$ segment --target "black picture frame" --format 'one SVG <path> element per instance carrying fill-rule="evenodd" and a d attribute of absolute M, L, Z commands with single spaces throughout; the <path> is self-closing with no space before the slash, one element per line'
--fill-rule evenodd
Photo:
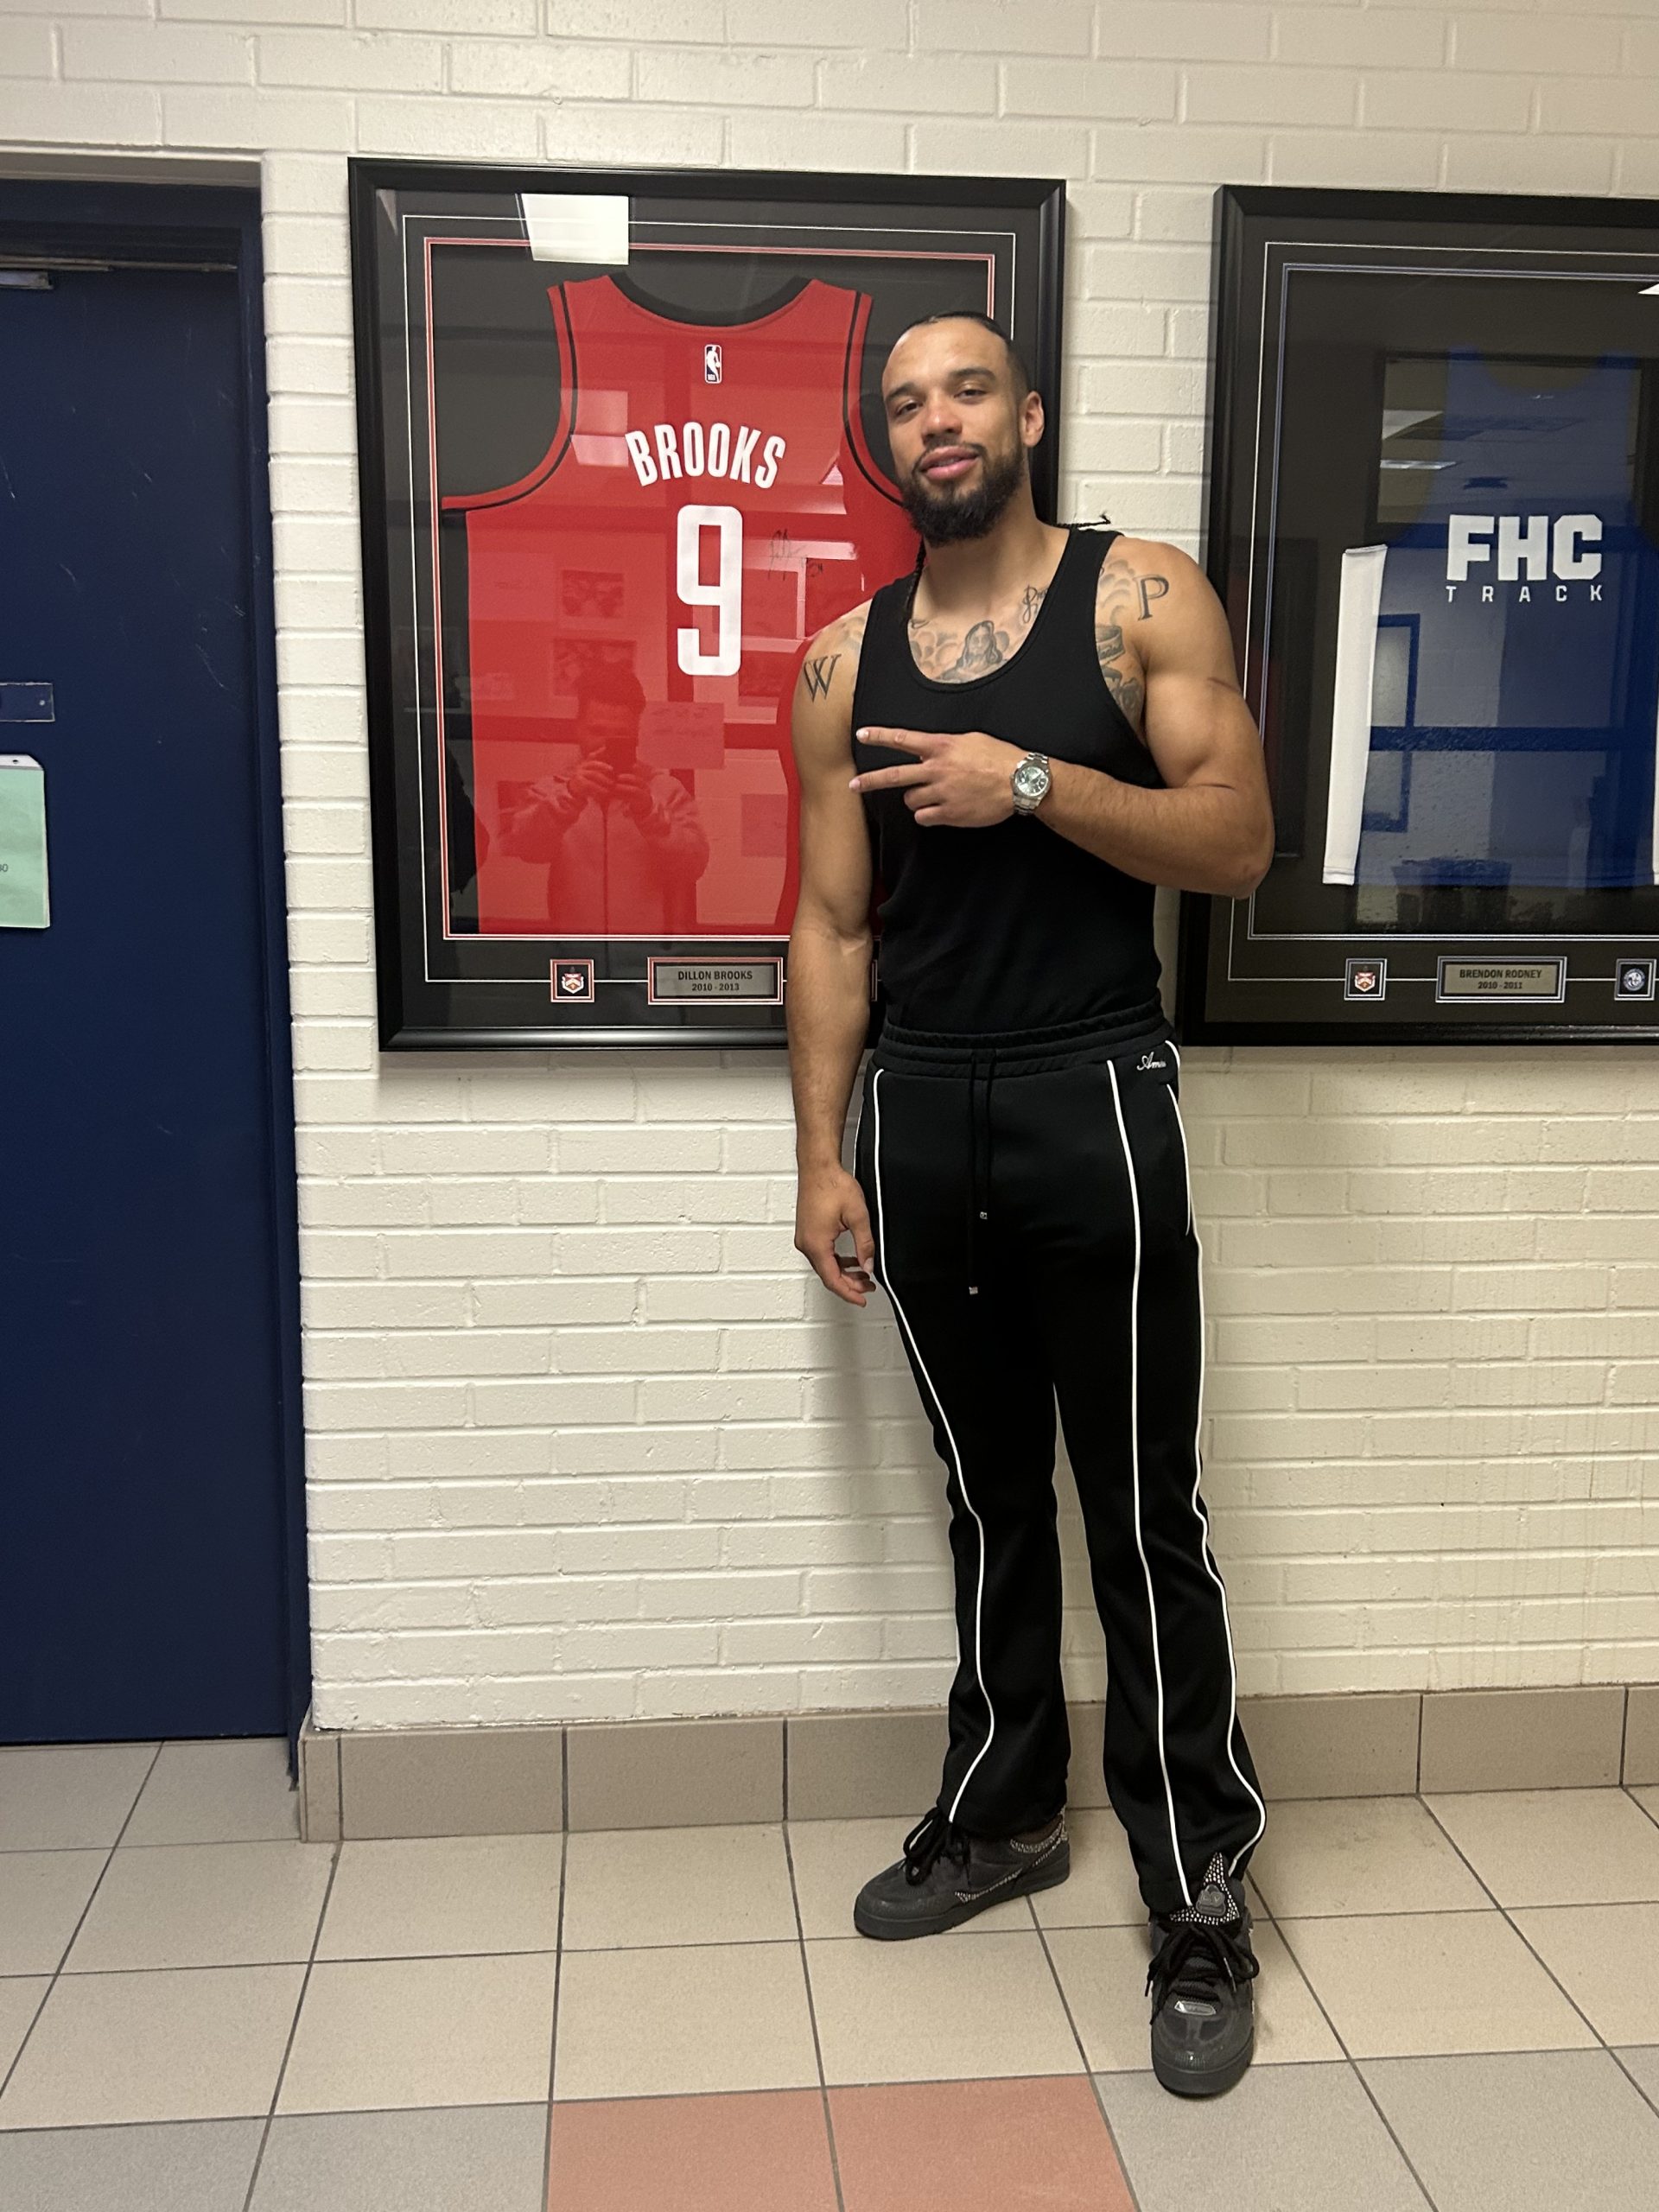
<path fill-rule="evenodd" d="M 1277 850 L 1264 885 L 1246 901 L 1184 894 L 1178 957 L 1177 1028 L 1183 1039 L 1202 1044 L 1645 1043 L 1659 1035 L 1656 1000 L 1635 987 L 1659 971 L 1659 664 L 1625 655 L 1606 691 L 1608 731 L 1534 728 L 1494 703 L 1479 730 L 1421 728 L 1417 632 L 1395 658 L 1406 704 L 1378 721 L 1378 690 L 1368 690 L 1355 837 L 1364 836 L 1357 882 L 1332 872 L 1335 771 L 1346 725 L 1334 699 L 1343 619 L 1338 563 L 1362 537 L 1389 540 L 1374 549 L 1380 574 L 1408 531 L 1398 513 L 1430 517 L 1462 482 L 1488 487 L 1476 501 L 1521 529 L 1543 477 L 1472 473 L 1510 423 L 1458 403 L 1503 378 L 1534 408 L 1538 435 L 1562 429 L 1548 404 L 1575 385 L 1592 427 L 1619 409 L 1624 505 L 1608 537 L 1646 594 L 1659 568 L 1659 202 L 1490 194 L 1221 187 L 1214 197 L 1204 563 L 1227 614 L 1274 790 Z M 1436 751 L 1484 753 L 1512 844 L 1499 858 L 1389 859 L 1418 823 L 1433 823 Z M 1576 745 L 1592 796 L 1579 803 L 1580 842 L 1568 858 L 1552 851 L 1551 789 L 1569 787 Z M 1528 664 L 1500 633 L 1495 686 Z M 1511 548 L 1510 597 L 1535 572 Z M 1499 804 L 1480 823 L 1497 855 Z M 1322 779 L 1327 845 L 1317 851 Z"/>
<path fill-rule="evenodd" d="M 796 285 L 776 311 L 792 306 L 820 267 L 849 298 L 864 296 L 861 383 L 849 367 L 842 422 L 855 449 L 885 467 L 885 435 L 869 398 L 885 345 L 915 314 L 986 300 L 1026 354 L 1048 420 L 1032 470 L 1038 512 L 1053 518 L 1058 486 L 1065 187 L 1056 180 L 664 169 L 534 168 L 353 159 L 350 200 L 379 1036 L 382 1049 L 782 1045 L 795 838 L 792 769 L 781 743 L 785 830 L 779 858 L 778 802 L 766 801 L 753 817 L 783 886 L 765 926 L 711 937 L 707 925 L 582 933 L 559 918 L 549 889 L 546 928 L 507 929 L 474 881 L 470 914 L 454 886 L 491 833 L 477 830 L 485 687 L 468 660 L 462 694 L 444 647 L 469 607 L 470 544 L 439 511 L 520 498 L 525 442 L 553 336 L 546 298 L 601 271 L 630 297 L 635 258 L 654 251 L 652 314 L 675 304 L 695 314 L 697 336 L 772 307 L 755 273 L 782 263 Z M 563 219 L 570 201 L 627 200 L 627 264 L 532 250 L 524 197 Z M 492 783 L 500 823 L 539 802 L 531 747 L 524 778 Z M 578 612 L 618 629 L 613 577 L 595 573 Z M 544 440 L 573 442 L 576 423 L 557 378 Z M 522 267 L 466 249 L 516 240 Z M 434 311 L 433 253 L 442 249 L 448 292 Z M 454 456 L 464 492 L 452 500 L 441 474 Z M 471 499 L 467 486 L 493 480 L 511 491 Z"/>

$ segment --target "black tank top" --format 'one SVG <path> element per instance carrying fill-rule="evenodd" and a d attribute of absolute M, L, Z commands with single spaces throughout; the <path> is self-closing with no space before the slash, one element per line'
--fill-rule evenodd
<path fill-rule="evenodd" d="M 976 1033 L 1157 1014 L 1160 967 L 1153 939 L 1153 889 L 1058 834 L 1040 818 L 1016 814 L 991 827 L 918 826 L 899 788 L 862 794 L 879 884 L 880 972 L 892 1020 L 908 1027 Z M 975 730 L 1150 788 L 1163 781 L 1104 681 L 1095 645 L 1095 601 L 1102 563 L 1116 532 L 1072 527 L 1049 588 L 1023 644 L 998 668 L 969 681 L 938 682 L 917 667 L 907 633 L 918 576 L 903 577 L 880 588 L 871 601 L 855 688 L 853 724 L 958 734 Z M 916 754 L 865 745 L 853 739 L 855 773 L 914 760 Z"/>

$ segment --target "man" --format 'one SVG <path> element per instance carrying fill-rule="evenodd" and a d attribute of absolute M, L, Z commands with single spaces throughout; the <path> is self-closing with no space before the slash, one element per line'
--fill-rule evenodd
<path fill-rule="evenodd" d="M 1060 1666 L 1061 1583 L 1052 1473 L 1056 1397 L 1076 1478 L 1109 1657 L 1103 1769 L 1149 1913 L 1152 2062 L 1172 2091 L 1212 2094 L 1240 2078 L 1254 2051 L 1253 1957 L 1243 1874 L 1267 1817 L 1237 1715 L 1230 1624 L 1198 1484 L 1204 1327 L 1173 1040 L 1160 1007 L 1151 925 L 1154 884 L 1241 897 L 1266 873 L 1273 833 L 1259 740 L 1236 685 L 1224 614 L 1197 565 L 1169 545 L 1038 520 L 1027 469 L 1044 412 L 1020 360 L 985 317 L 930 316 L 899 336 L 882 381 L 896 475 L 925 543 L 925 563 L 818 635 L 796 693 L 792 732 L 801 788 L 801 889 L 790 947 L 788 1008 L 799 1167 L 796 1245 L 835 1294 L 861 1306 L 873 1283 L 887 1293 L 945 1471 L 959 1644 L 942 1790 L 894 1863 L 860 1891 L 855 1925 L 882 1940 L 938 1933 L 994 1904 L 1065 1879 L 1068 1732 Z M 873 859 L 879 870 L 887 1019 L 864 1077 L 852 1174 L 841 1166 L 841 1135 L 868 1024 Z"/>
<path fill-rule="evenodd" d="M 644 688 L 632 671 L 601 665 L 584 673 L 578 688 L 576 736 L 582 757 L 569 771 L 539 779 L 505 816 L 499 849 L 505 856 L 548 861 L 547 927 L 571 936 L 672 935 L 695 926 L 695 885 L 707 866 L 710 849 L 692 796 L 675 775 L 649 768 L 638 757 L 639 730 L 646 703 Z"/>

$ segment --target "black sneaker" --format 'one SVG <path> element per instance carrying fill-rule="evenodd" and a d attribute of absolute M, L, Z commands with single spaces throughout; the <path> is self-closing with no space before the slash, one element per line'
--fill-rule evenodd
<path fill-rule="evenodd" d="M 877 1940 L 898 1940 L 940 1933 L 1007 1899 L 1057 1885 L 1070 1875 L 1070 1847 L 1064 1808 L 1039 1828 L 1001 1840 L 965 1835 L 935 1805 L 905 1840 L 903 1858 L 874 1877 L 859 1892 L 853 1911 L 857 1931 Z"/>
<path fill-rule="evenodd" d="M 1243 1880 L 1228 1878 L 1224 1854 L 1217 1853 L 1207 1866 L 1203 1886 L 1191 1906 L 1148 1916 L 1154 1951 L 1145 1987 L 1152 1995 L 1151 2050 L 1154 2069 L 1164 2088 L 1180 2095 L 1221 2094 L 1239 2081 L 1254 2055 L 1255 2024 L 1252 1981 L 1261 1969 L 1249 1942 L 1253 1920 L 1245 1901 Z"/>

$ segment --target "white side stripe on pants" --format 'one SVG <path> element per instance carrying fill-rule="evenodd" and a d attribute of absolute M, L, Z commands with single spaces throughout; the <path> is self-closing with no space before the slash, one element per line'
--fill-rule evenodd
<path fill-rule="evenodd" d="M 1141 1534 L 1139 1445 L 1138 1311 L 1141 1249 L 1141 1226 L 1137 1182 L 1126 1128 L 1116 1066 L 1109 1059 L 1107 1063 L 1128 1182 L 1135 1227 L 1134 1263 L 1130 1297 L 1130 1450 L 1136 1542 L 1145 1577 L 1150 1618 L 1152 1654 L 1157 1692 L 1157 1740 L 1168 1813 L 1172 1849 L 1185 1904 L 1192 1903 L 1183 1866 L 1165 1748 L 1164 1696 L 1156 1612 L 1152 1579 Z"/>
<path fill-rule="evenodd" d="M 984 1527 L 969 1497 L 956 1437 L 886 1267 L 885 1213 L 880 1173 L 880 1121 L 879 1091 L 881 1069 L 873 1072 L 871 1085 L 873 1126 L 873 1177 L 876 1205 L 874 1242 L 880 1277 L 944 1427 L 958 1484 L 979 1534 L 979 1573 L 976 1600 L 975 1637 L 975 1670 L 981 1693 L 985 1700 L 989 1725 L 984 1744 L 974 1758 L 950 1807 L 948 1817 L 954 1820 L 970 1779 L 995 1739 L 995 1715 L 984 1680 L 982 1659 L 982 1606 L 986 1560 Z M 960 1637 L 958 1633 L 958 1669 L 961 1662 Z"/>
<path fill-rule="evenodd" d="M 1201 1557 L 1220 1594 L 1230 1669 L 1230 1705 L 1227 1741 L 1228 1758 L 1237 1777 L 1257 1803 L 1260 1818 L 1254 1836 L 1235 1853 L 1228 1872 L 1234 1873 L 1244 1850 L 1259 1840 L 1266 1827 L 1265 1804 L 1239 1769 L 1234 1750 L 1234 1736 L 1236 1725 L 1236 1669 L 1225 1591 L 1210 1549 L 1208 1520 L 1198 1497 L 1201 1471 L 1200 1438 L 1202 1427 L 1205 1328 L 1203 1293 L 1201 1240 L 1198 1238 L 1192 1205 L 1190 1162 L 1179 1104 L 1171 1092 L 1182 1146 L 1184 1173 L 1187 1192 L 1188 1221 L 1198 1245 L 1198 1285 L 1199 1370 L 1198 1427 L 1194 1438 L 1194 1482 L 1190 1503 L 1201 1530 Z M 1179 1051 L 1171 1041 L 1178 1071 L 1180 1065 Z"/>

